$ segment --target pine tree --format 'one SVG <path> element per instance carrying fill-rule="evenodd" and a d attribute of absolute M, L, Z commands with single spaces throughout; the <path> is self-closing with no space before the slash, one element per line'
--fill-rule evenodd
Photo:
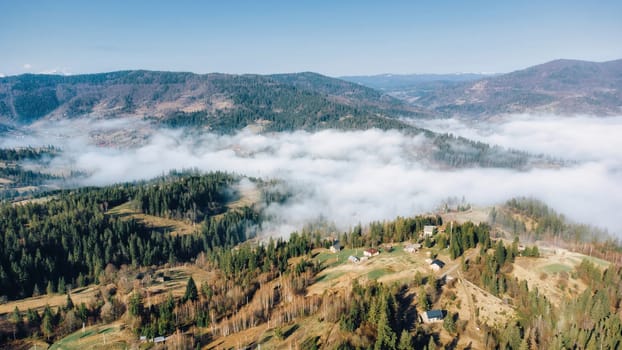
<path fill-rule="evenodd" d="M 412 345 L 412 335 L 405 328 L 400 335 L 398 347 L 399 350 L 410 350 L 414 349 Z"/>
<path fill-rule="evenodd" d="M 427 350 L 436 350 L 437 348 L 436 344 L 433 337 L 431 335 L 427 346 Z"/>
<path fill-rule="evenodd" d="M 54 317 L 49 306 L 46 306 L 46 308 L 44 311 L 43 318 L 41 324 L 41 331 L 48 341 L 49 340 L 53 334 L 54 330 Z"/>
<path fill-rule="evenodd" d="M 65 309 L 66 311 L 71 310 L 74 308 L 74 304 L 69 294 L 67 294 L 66 302 L 65 307 Z"/>
<path fill-rule="evenodd" d="M 86 322 L 89 314 L 89 310 L 87 308 L 85 303 L 83 302 L 78 306 L 77 310 L 77 314 L 80 319 L 82 322 Z"/>
<path fill-rule="evenodd" d="M 423 311 L 427 311 L 431 308 L 430 307 L 429 299 L 422 285 L 419 289 L 418 296 L 418 305 Z"/>
<path fill-rule="evenodd" d="M 139 316 L 141 315 L 143 311 L 143 307 L 141 295 L 135 291 L 130 298 L 128 308 L 129 311 L 132 316 Z"/>
<path fill-rule="evenodd" d="M 443 322 L 443 326 L 448 332 L 452 334 L 456 333 L 456 326 L 454 318 L 454 314 L 450 313 L 448 313 Z"/>
<path fill-rule="evenodd" d="M 503 240 L 499 240 L 495 251 L 495 255 L 499 266 L 503 266 L 506 260 L 507 254 L 506 249 L 502 241 Z"/>
<path fill-rule="evenodd" d="M 530 349 L 529 344 L 528 338 L 526 336 L 522 341 L 520 345 L 519 350 L 528 350 Z"/>
<path fill-rule="evenodd" d="M 20 322 L 22 319 L 22 317 L 19 309 L 16 305 L 11 315 L 10 320 L 11 322 L 16 324 Z"/>
<path fill-rule="evenodd" d="M 46 288 L 46 292 L 48 295 L 52 295 L 55 291 L 54 286 L 51 280 L 49 280 Z"/>
<path fill-rule="evenodd" d="M 28 326 L 34 328 L 39 327 L 41 321 L 41 317 L 37 311 L 36 310 L 28 309 L 26 313 L 27 316 Z"/>
<path fill-rule="evenodd" d="M 23 323 L 22 316 L 20 312 L 18 307 L 16 306 L 11 314 L 8 320 L 14 325 L 13 334 L 14 340 L 21 332 L 23 327 Z"/>
<path fill-rule="evenodd" d="M 58 283 L 58 289 L 57 289 L 59 294 L 64 294 L 66 288 L 65 281 L 64 277 L 60 277 Z"/>
<path fill-rule="evenodd" d="M 374 350 L 396 349 L 396 342 L 397 338 L 395 333 L 390 326 L 386 311 L 381 311 L 377 328 L 377 337 L 376 342 L 374 346 Z"/>
<path fill-rule="evenodd" d="M 187 284 L 185 293 L 183 299 L 186 301 L 190 300 L 191 301 L 196 301 L 198 298 L 198 291 L 195 283 L 192 277 L 190 277 Z"/>

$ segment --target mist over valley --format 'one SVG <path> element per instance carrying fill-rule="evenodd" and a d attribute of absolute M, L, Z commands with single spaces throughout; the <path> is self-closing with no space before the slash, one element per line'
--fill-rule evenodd
<path fill-rule="evenodd" d="M 621 223 L 616 216 L 622 205 L 622 125 L 618 61 L 600 63 L 563 60 L 506 74 L 349 76 L 339 79 L 309 72 L 265 75 L 203 74 L 137 70 L 70 76 L 29 74 L 0 78 L 0 348 L 97 348 L 109 341 L 122 348 L 287 348 L 390 349 L 501 349 L 553 348 L 618 348 L 619 344 L 622 277 Z"/>

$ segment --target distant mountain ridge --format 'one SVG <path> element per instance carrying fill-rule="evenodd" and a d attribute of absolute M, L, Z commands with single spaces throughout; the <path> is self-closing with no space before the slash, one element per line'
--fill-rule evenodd
<path fill-rule="evenodd" d="M 170 126 L 194 126 L 222 132 L 228 132 L 259 124 L 263 129 L 275 131 L 300 129 L 311 130 L 330 128 L 351 129 L 405 127 L 398 118 L 450 116 L 475 118 L 514 113 L 548 113 L 564 115 L 587 114 L 601 116 L 622 114 L 622 60 L 599 63 L 573 60 L 556 60 L 507 74 L 488 76 L 473 74 L 426 75 L 384 75 L 365 77 L 344 77 L 347 81 L 310 72 L 267 75 L 194 74 L 185 72 L 127 71 L 69 76 L 28 74 L 0 78 L 0 130 L 31 123 L 42 118 L 53 119 L 80 118 L 84 116 L 145 118 Z"/>
<path fill-rule="evenodd" d="M 366 87 L 313 73 L 284 74 L 271 76 L 253 75 L 204 74 L 146 71 L 141 70 L 70 76 L 44 75 L 27 75 L 0 78 L 0 120 L 7 124 L 27 124 L 42 118 L 61 119 L 95 115 L 102 117 L 135 117 L 148 118 L 172 126 L 199 126 L 218 131 L 228 131 L 242 128 L 260 121 L 274 130 L 314 129 L 329 127 L 346 128 L 379 126 L 388 118 L 396 116 L 418 117 L 426 112 L 395 98 Z"/>
<path fill-rule="evenodd" d="M 338 78 L 359 84 L 383 91 L 391 92 L 397 90 L 402 90 L 433 82 L 443 82 L 450 83 L 479 80 L 495 74 L 471 73 L 437 74 L 390 74 L 386 74 L 355 76 L 343 76 Z"/>
<path fill-rule="evenodd" d="M 492 76 L 470 81 L 446 81 L 441 80 L 416 82 L 408 86 L 392 89 L 391 94 L 408 102 L 414 106 L 427 109 L 434 114 L 442 116 L 475 117 L 486 117 L 500 114 L 523 113 L 549 113 L 563 115 L 586 114 L 600 116 L 618 115 L 622 113 L 622 59 L 600 63 L 594 62 L 561 59 L 506 74 Z M 395 82 L 387 81 L 385 86 L 392 86 Z"/>

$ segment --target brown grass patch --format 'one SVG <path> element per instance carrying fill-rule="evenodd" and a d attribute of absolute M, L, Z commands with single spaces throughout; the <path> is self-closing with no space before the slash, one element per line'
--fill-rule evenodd
<path fill-rule="evenodd" d="M 174 235 L 184 235 L 194 233 L 199 229 L 199 227 L 191 223 L 179 220 L 170 219 L 144 214 L 137 210 L 132 208 L 132 202 L 127 202 L 109 210 L 107 214 L 118 216 L 129 219 L 134 219 L 143 224 L 149 228 L 156 229 L 169 232 Z"/>
<path fill-rule="evenodd" d="M 30 308 L 31 309 L 41 311 L 48 305 L 54 309 L 59 306 L 64 306 L 66 302 L 66 294 L 54 294 L 52 295 L 44 295 L 17 300 L 0 305 L 0 315 L 12 312 L 16 306 L 23 312 Z M 70 294 L 74 305 L 78 305 L 83 302 L 88 305 L 89 301 L 92 300 L 99 289 L 97 286 L 92 285 L 87 287 L 73 289 Z"/>

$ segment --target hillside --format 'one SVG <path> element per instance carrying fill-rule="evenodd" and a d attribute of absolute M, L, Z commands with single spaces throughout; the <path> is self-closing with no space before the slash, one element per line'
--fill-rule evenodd
<path fill-rule="evenodd" d="M 0 131 L 42 119 L 62 119 L 88 116 L 145 118 L 167 126 L 196 126 L 219 132 L 229 132 L 259 123 L 265 130 L 276 131 L 303 129 L 312 130 L 331 128 L 350 129 L 379 128 L 405 128 L 395 117 L 466 116 L 475 117 L 509 113 L 542 112 L 569 114 L 613 115 L 622 112 L 622 60 L 599 63 L 573 60 L 557 60 L 507 74 L 488 76 L 473 74 L 443 75 L 386 75 L 337 79 L 310 72 L 268 75 L 193 74 L 180 72 L 128 71 L 70 76 L 29 74 L 0 78 Z"/>
<path fill-rule="evenodd" d="M 113 259 L 103 270 L 95 269 L 96 278 L 80 279 L 69 287 L 70 278 L 48 283 L 46 294 L 10 301 L 0 308 L 0 343 L 9 347 L 53 344 L 52 349 L 152 347 L 150 342 L 164 341 L 167 348 L 255 348 L 286 349 L 296 346 L 302 349 L 342 349 L 375 348 L 384 349 L 483 348 L 574 348 L 617 348 L 620 344 L 620 296 L 617 292 L 622 282 L 622 270 L 613 263 L 619 256 L 607 261 L 556 247 L 537 246 L 490 236 L 494 231 L 486 224 L 445 222 L 442 216 L 417 216 L 360 225 L 339 234 L 318 230 L 294 233 L 287 239 L 253 240 L 236 245 L 212 246 L 196 251 L 196 259 L 187 254 L 176 261 L 165 262 L 167 249 L 178 253 L 210 238 L 211 232 L 190 233 L 187 240 L 170 241 L 166 233 L 157 246 L 147 242 L 136 243 L 151 249 L 137 249 L 123 240 L 125 236 L 99 241 L 102 249 L 93 249 L 93 261 L 109 253 L 112 245 L 120 245 L 119 254 L 138 255 L 135 263 L 124 263 L 124 259 Z M 153 198 L 152 207 L 171 202 L 180 183 L 194 178 L 162 179 L 164 198 Z M 133 186 L 82 190 L 98 198 L 93 203 L 108 203 Z M 85 243 L 94 235 L 87 227 L 76 227 L 77 232 L 64 229 L 57 241 L 65 241 L 78 234 L 87 235 Z M 65 206 L 80 205 L 86 198 L 76 193 L 60 197 Z M 424 225 L 436 225 L 438 231 L 430 236 L 423 235 Z M 218 180 L 234 180 L 222 174 L 213 174 L 204 179 Z M 52 227 L 59 226 L 58 218 L 42 218 Z M 329 249 L 335 238 L 340 241 L 339 251 Z M 68 219 L 80 216 L 80 211 L 64 213 Z M 41 207 L 53 212 L 56 203 L 50 202 Z M 39 244 L 29 238 L 25 248 Z M 19 219 L 28 217 L 28 213 L 19 213 Z M 153 252 L 160 263 L 152 263 Z M 103 215 L 120 215 L 111 210 Z M 151 233 L 151 240 L 163 234 Z"/>
<path fill-rule="evenodd" d="M 344 103 L 351 106 L 368 108 L 380 113 L 386 113 L 393 116 L 428 117 L 432 116 L 429 112 L 421 108 L 411 106 L 396 98 L 384 93 L 373 87 L 367 87 L 345 79 L 337 79 L 331 78 L 312 72 L 304 72 L 302 73 L 269 75 L 272 79 L 295 86 L 296 88 L 308 91 L 321 93 L 327 96 L 332 100 L 339 103 Z"/>
<path fill-rule="evenodd" d="M 266 129 L 274 131 L 303 129 L 312 130 L 330 127 L 347 129 L 389 126 L 394 129 L 399 123 L 386 117 L 403 116 L 417 116 L 418 109 L 368 88 L 315 74 L 307 73 L 267 76 L 254 75 L 200 74 L 169 72 L 141 71 L 122 71 L 109 73 L 69 76 L 27 74 L 0 79 L 0 121 L 6 125 L 21 125 L 31 123 L 42 118 L 55 119 L 77 118 L 86 116 L 107 117 L 129 117 L 146 118 L 168 126 L 197 126 L 219 132 L 230 132 L 261 121 Z"/>
<path fill-rule="evenodd" d="M 573 60 L 557 60 L 506 74 L 498 75 L 472 81 L 422 81 L 416 84 L 392 90 L 391 94 L 409 102 L 415 106 L 428 109 L 432 113 L 448 116 L 483 117 L 509 113 L 551 113 L 563 115 L 587 114 L 601 116 L 618 115 L 622 110 L 622 60 L 599 63 Z"/>

